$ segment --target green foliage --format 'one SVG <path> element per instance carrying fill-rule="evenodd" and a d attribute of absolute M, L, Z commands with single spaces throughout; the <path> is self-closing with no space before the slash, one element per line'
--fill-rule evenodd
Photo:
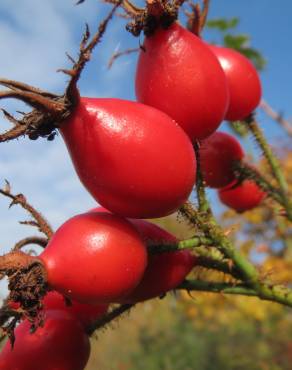
<path fill-rule="evenodd" d="M 257 49 L 250 47 L 250 36 L 247 34 L 233 34 L 234 29 L 238 26 L 239 22 L 239 18 L 232 18 L 228 19 L 224 18 L 218 18 L 207 21 L 206 26 L 210 29 L 218 30 L 222 37 L 222 44 L 228 48 L 232 48 L 238 51 L 247 57 L 255 66 L 258 70 L 262 70 L 266 66 L 266 61 L 262 55 Z"/>
<path fill-rule="evenodd" d="M 220 18 L 212 19 L 207 21 L 206 26 L 209 28 L 218 30 L 223 32 L 236 27 L 239 23 L 239 18 L 235 17 L 233 18 L 228 19 L 224 18 Z"/>
<path fill-rule="evenodd" d="M 226 34 L 223 39 L 223 42 L 224 46 L 235 49 L 247 57 L 255 66 L 258 70 L 262 70 L 265 66 L 266 62 L 265 60 L 259 51 L 253 48 L 249 47 L 250 39 L 249 35 L 243 34 L 234 35 L 230 34 Z"/>

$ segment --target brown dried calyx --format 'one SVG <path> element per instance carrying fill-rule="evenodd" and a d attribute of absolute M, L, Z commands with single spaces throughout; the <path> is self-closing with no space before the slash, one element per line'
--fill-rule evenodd
<path fill-rule="evenodd" d="M 20 100 L 31 106 L 34 109 L 28 113 L 23 115 L 22 119 L 17 119 L 4 110 L 2 110 L 6 119 L 12 123 L 14 127 L 6 133 L 0 135 L 0 142 L 7 141 L 22 135 L 28 135 L 30 139 L 34 140 L 38 138 L 39 136 L 48 138 L 49 140 L 53 138 L 52 134 L 58 126 L 58 123 L 65 119 L 70 113 L 71 102 L 69 100 L 66 96 L 58 96 L 20 82 L 4 79 L 0 79 L 0 85 L 4 86 L 8 89 L 0 92 L 0 99 L 8 98 L 12 98 Z"/>
<path fill-rule="evenodd" d="M 23 115 L 22 119 L 17 119 L 3 109 L 2 110 L 6 119 L 12 123 L 13 127 L 8 131 L 0 135 L 0 142 L 9 141 L 24 135 L 26 135 L 33 140 L 43 136 L 49 140 L 53 140 L 57 129 L 66 118 L 68 118 L 75 106 L 79 100 L 79 95 L 77 83 L 86 64 L 90 60 L 91 54 L 94 48 L 100 41 L 106 29 L 108 23 L 113 16 L 115 11 L 121 4 L 123 0 L 117 0 L 114 6 L 105 19 L 100 24 L 97 32 L 91 37 L 88 26 L 87 26 L 80 44 L 78 61 L 75 61 L 72 57 L 68 56 L 73 65 L 71 69 L 67 70 L 59 70 L 71 77 L 64 94 L 60 96 L 31 86 L 20 82 L 0 78 L 0 84 L 8 89 L 0 92 L 0 99 L 8 98 L 12 98 L 20 100 L 32 107 L 32 111 Z"/>
<path fill-rule="evenodd" d="M 135 36 L 139 36 L 141 34 L 142 30 L 146 36 L 150 36 L 160 27 L 166 29 L 171 26 L 171 24 L 177 20 L 178 16 L 178 10 L 185 0 L 175 0 L 171 2 L 166 0 L 147 0 L 145 9 L 141 9 L 135 8 L 129 1 L 124 1 L 122 4 L 126 13 L 132 17 L 132 21 L 127 24 L 126 29 L 130 32 Z M 131 8 L 129 4 L 133 6 Z"/>
<path fill-rule="evenodd" d="M 7 299 L 7 302 L 16 303 L 17 308 L 13 310 L 13 306 L 9 308 L 9 303 L 4 306 L 0 312 L 0 324 L 4 331 L 11 335 L 17 322 L 21 319 L 24 318 L 28 319 L 33 325 L 37 325 L 39 318 L 39 312 L 42 307 L 41 301 L 48 290 L 47 277 L 46 271 L 42 263 L 38 257 L 31 256 L 20 251 L 14 251 L 0 257 L 0 272 L 8 277 L 9 282 L 8 286 L 10 293 Z"/>

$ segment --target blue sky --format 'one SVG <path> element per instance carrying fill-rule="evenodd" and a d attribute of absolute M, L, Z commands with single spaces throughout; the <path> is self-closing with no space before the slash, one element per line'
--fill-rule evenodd
<path fill-rule="evenodd" d="M 17 2 L 17 6 L 12 6 L 12 0 L 0 0 L 0 76 L 23 81 L 56 92 L 62 92 L 68 78 L 55 70 L 69 66 L 64 52 L 76 55 L 85 23 L 94 31 L 109 7 L 101 4 L 96 0 L 87 0 L 82 6 L 74 6 L 74 0 L 22 0 Z M 24 139 L 0 145 L 0 185 L 6 178 L 10 181 L 14 192 L 23 192 L 32 204 L 45 215 L 55 228 L 71 216 L 86 210 L 94 206 L 94 201 L 82 187 L 74 172 L 62 139 L 58 137 L 54 142 L 42 140 L 34 142 Z M 228 0 L 212 0 L 209 18 L 238 16 L 241 20 L 238 31 L 252 34 L 252 45 L 260 50 L 268 61 L 267 67 L 261 75 L 265 99 L 275 108 L 285 113 L 286 117 L 292 116 L 291 96 L 292 76 L 292 53 L 290 44 L 292 37 L 291 17 L 292 13 L 292 2 L 285 0 L 277 3 L 265 0 L 250 1 Z M 115 20 L 110 25 L 102 42 L 96 49 L 91 62 L 86 69 L 79 86 L 82 95 L 116 97 L 134 99 L 134 75 L 136 56 L 129 56 L 119 59 L 109 72 L 106 66 L 109 58 L 115 50 L 138 46 L 139 40 L 128 34 L 123 27 L 123 21 Z M 8 200 L 2 197 L 0 201 L 0 253 L 5 253 L 18 239 L 36 233 L 25 226 L 18 225 L 17 220 L 27 220 L 25 212 L 16 206 L 8 211 Z M 280 129 L 262 113 L 258 115 L 266 133 L 271 141 L 286 138 Z M 0 107 L 22 110 L 23 106 L 17 102 L 3 102 Z M 206 31 L 203 36 L 209 41 L 217 37 L 214 32 Z M 4 118 L 0 116 L 2 129 L 8 128 Z"/>

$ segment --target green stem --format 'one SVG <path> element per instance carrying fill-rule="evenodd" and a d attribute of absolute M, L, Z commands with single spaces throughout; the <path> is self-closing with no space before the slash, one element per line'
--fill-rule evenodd
<path fill-rule="evenodd" d="M 257 292 L 254 290 L 242 284 L 236 284 L 217 282 L 212 282 L 197 280 L 186 280 L 175 289 L 186 290 L 190 290 L 208 292 L 220 293 L 233 294 L 247 295 L 252 296 L 257 296 Z"/>
<path fill-rule="evenodd" d="M 161 244 L 155 243 L 148 244 L 148 249 L 151 254 L 156 254 L 168 252 L 173 252 L 186 249 L 191 249 L 202 246 L 209 246 L 214 245 L 214 243 L 212 239 L 204 237 L 194 237 L 194 238 L 183 240 L 176 243 L 165 243 Z"/>
<path fill-rule="evenodd" d="M 91 336 L 95 331 L 99 329 L 104 327 L 115 319 L 131 309 L 135 305 L 133 304 L 123 304 L 114 309 L 96 321 L 91 324 L 86 330 L 87 334 Z"/>
<path fill-rule="evenodd" d="M 259 277 L 256 268 L 243 256 L 237 251 L 229 239 L 227 238 L 222 229 L 213 216 L 210 216 L 209 222 L 205 222 L 204 218 L 200 214 L 188 201 L 181 208 L 181 212 L 188 220 L 193 221 L 195 220 L 197 224 L 201 227 L 207 237 L 212 239 L 215 245 L 217 245 L 219 250 L 228 258 L 232 260 L 236 268 L 240 273 L 243 280 L 250 285 L 257 285 Z"/>
<path fill-rule="evenodd" d="M 246 163 L 242 161 L 237 161 L 234 165 L 235 174 L 239 180 L 243 178 L 244 179 L 249 179 L 256 183 L 264 192 L 266 192 L 269 197 L 273 199 L 278 203 L 283 206 L 285 206 L 283 201 L 281 192 L 270 184 L 268 180 L 257 170 Z"/>
<path fill-rule="evenodd" d="M 248 124 L 248 126 L 255 138 L 264 155 L 268 162 L 272 172 L 279 185 L 281 192 L 285 194 L 288 188 L 288 186 L 284 176 L 281 170 L 280 165 L 277 159 L 274 155 L 264 136 L 262 131 L 259 126 L 257 122 L 253 119 Z"/>
<path fill-rule="evenodd" d="M 187 280 L 182 283 L 177 289 L 183 289 L 190 290 L 211 292 L 218 293 L 218 292 L 228 294 L 236 294 L 250 296 L 256 296 L 261 299 L 264 300 L 276 302 L 287 306 L 292 307 L 292 292 L 286 288 L 282 286 L 275 286 L 271 287 L 267 285 L 263 285 L 263 288 L 261 294 L 256 290 L 249 287 L 243 284 L 220 283 L 216 282 L 209 282 L 197 280 Z"/>
<path fill-rule="evenodd" d="M 226 262 L 222 260 L 207 257 L 200 255 L 197 259 L 197 265 L 203 267 L 221 272 L 225 273 L 223 274 L 228 274 L 232 276 L 237 279 L 240 279 L 240 275 L 236 269 Z"/>
<path fill-rule="evenodd" d="M 196 177 L 196 186 L 198 203 L 199 207 L 199 211 L 206 214 L 206 219 L 210 215 L 212 215 L 212 213 L 210 205 L 207 199 L 205 189 L 204 182 L 201 169 L 200 156 L 199 145 L 200 145 L 197 141 L 193 146 L 195 151 L 197 164 Z"/>
<path fill-rule="evenodd" d="M 280 192 L 282 197 L 283 205 L 286 211 L 288 219 L 292 222 L 292 204 L 289 198 L 287 193 L 288 187 L 287 183 L 280 166 L 279 162 L 273 153 L 264 136 L 262 131 L 257 123 L 255 119 L 247 119 L 246 122 L 249 129 L 255 138 L 264 155 L 268 162 L 274 177 L 279 185 Z"/>

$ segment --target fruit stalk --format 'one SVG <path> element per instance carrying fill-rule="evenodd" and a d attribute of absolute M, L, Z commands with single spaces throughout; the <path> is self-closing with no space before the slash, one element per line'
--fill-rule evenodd
<path fill-rule="evenodd" d="M 114 309 L 110 312 L 91 324 L 87 330 L 87 334 L 91 336 L 95 331 L 101 328 L 103 328 L 108 324 L 129 310 L 134 307 L 134 304 L 123 304 Z"/>
<path fill-rule="evenodd" d="M 232 294 L 236 294 L 248 296 L 256 296 L 263 300 L 271 301 L 279 303 L 292 308 L 292 292 L 282 286 L 275 286 L 272 288 L 265 286 L 265 293 L 260 295 L 258 291 L 247 286 L 243 284 L 221 283 L 215 282 L 209 282 L 197 280 L 187 280 L 180 285 L 177 289 L 185 289 L 189 291 L 205 291 L 217 293 Z"/>
<path fill-rule="evenodd" d="M 211 246 L 214 244 L 212 239 L 208 238 L 202 236 L 202 237 L 198 236 L 200 237 L 195 237 L 177 242 L 178 243 L 165 243 L 160 245 L 156 242 L 154 246 L 152 244 L 148 246 L 148 251 L 152 254 L 157 254 L 167 252 L 174 252 L 179 250 L 192 249 L 202 246 Z"/>
<path fill-rule="evenodd" d="M 286 212 L 288 220 L 292 221 L 292 205 L 287 193 L 288 187 L 285 177 L 281 169 L 279 162 L 268 144 L 265 137 L 256 120 L 254 118 L 245 120 L 250 131 L 255 138 L 257 142 L 271 169 L 273 175 L 279 186 L 280 191 L 284 208 Z"/>

